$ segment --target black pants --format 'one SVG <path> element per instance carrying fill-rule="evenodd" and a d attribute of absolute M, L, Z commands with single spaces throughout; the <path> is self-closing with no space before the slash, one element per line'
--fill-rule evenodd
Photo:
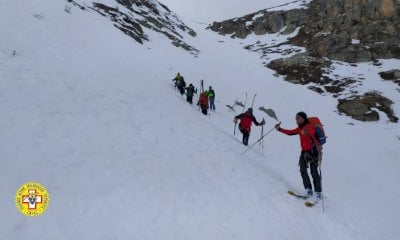
<path fill-rule="evenodd" d="M 250 133 L 249 131 L 245 129 L 240 126 L 239 125 L 239 129 L 243 135 L 243 139 L 242 141 L 244 145 L 248 146 L 248 144 Z"/>
<path fill-rule="evenodd" d="M 306 151 L 302 151 L 300 157 L 299 163 L 301 176 L 303 181 L 304 188 L 307 189 L 312 189 L 312 187 L 309 175 L 307 169 L 309 164 L 311 175 L 313 179 L 314 191 L 319 192 L 321 192 L 321 178 L 318 171 L 318 154 L 315 148 L 314 150 Z"/>
<path fill-rule="evenodd" d="M 207 115 L 208 113 L 208 107 L 203 105 L 200 105 L 201 110 L 204 115 Z"/>
<path fill-rule="evenodd" d="M 178 89 L 181 95 L 183 95 L 185 92 L 185 90 L 183 86 L 179 85 L 178 84 Z"/>
<path fill-rule="evenodd" d="M 189 102 L 191 105 L 193 102 L 193 95 L 189 96 L 191 95 L 187 95 L 187 100 L 186 98 L 187 102 Z"/>

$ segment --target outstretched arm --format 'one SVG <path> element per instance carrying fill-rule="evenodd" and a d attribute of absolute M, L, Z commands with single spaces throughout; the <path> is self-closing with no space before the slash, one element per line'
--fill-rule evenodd
<path fill-rule="evenodd" d="M 301 133 L 301 129 L 300 128 L 292 129 L 293 130 L 284 129 L 280 127 L 280 123 L 279 123 L 275 125 L 275 128 L 279 131 L 287 135 L 297 135 Z"/>

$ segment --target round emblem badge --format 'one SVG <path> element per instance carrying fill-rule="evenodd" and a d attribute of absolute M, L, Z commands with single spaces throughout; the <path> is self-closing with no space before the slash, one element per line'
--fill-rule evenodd
<path fill-rule="evenodd" d="M 49 204 L 50 198 L 49 200 L 49 195 L 45 187 L 39 183 L 33 182 L 29 182 L 20 186 L 16 194 L 15 201 L 17 209 L 23 214 L 30 217 L 37 216 L 43 214 L 47 209 Z"/>

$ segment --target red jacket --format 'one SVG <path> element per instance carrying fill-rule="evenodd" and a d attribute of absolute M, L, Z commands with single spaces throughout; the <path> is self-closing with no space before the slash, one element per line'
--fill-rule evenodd
<path fill-rule="evenodd" d="M 206 93 L 204 92 L 200 94 L 199 102 L 198 103 L 200 106 L 207 107 L 208 110 L 208 97 Z"/>
<path fill-rule="evenodd" d="M 240 122 L 239 127 L 244 129 L 246 132 L 250 132 L 251 130 L 251 125 L 253 122 L 256 126 L 260 126 L 262 124 L 258 122 L 254 116 L 255 115 L 250 114 L 246 112 L 245 113 L 240 114 L 234 118 L 236 119 L 240 119 Z"/>
<path fill-rule="evenodd" d="M 298 127 L 298 128 L 291 130 L 283 129 L 279 129 L 279 131 L 285 134 L 290 135 L 300 135 L 300 139 L 301 149 L 307 151 L 307 150 L 311 150 L 314 146 L 314 145 L 318 146 L 320 145 L 316 138 L 315 137 L 315 128 L 311 124 L 307 124 L 302 128 Z"/>

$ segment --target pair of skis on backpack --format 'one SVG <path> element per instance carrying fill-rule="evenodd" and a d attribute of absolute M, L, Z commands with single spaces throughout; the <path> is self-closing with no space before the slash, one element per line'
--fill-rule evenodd
<path fill-rule="evenodd" d="M 305 205 L 305 206 L 309 207 L 313 207 L 315 205 L 320 201 L 322 200 L 310 200 L 310 198 L 306 195 L 304 195 L 291 191 L 286 192 L 290 195 L 300 199 L 306 200 Z"/>

